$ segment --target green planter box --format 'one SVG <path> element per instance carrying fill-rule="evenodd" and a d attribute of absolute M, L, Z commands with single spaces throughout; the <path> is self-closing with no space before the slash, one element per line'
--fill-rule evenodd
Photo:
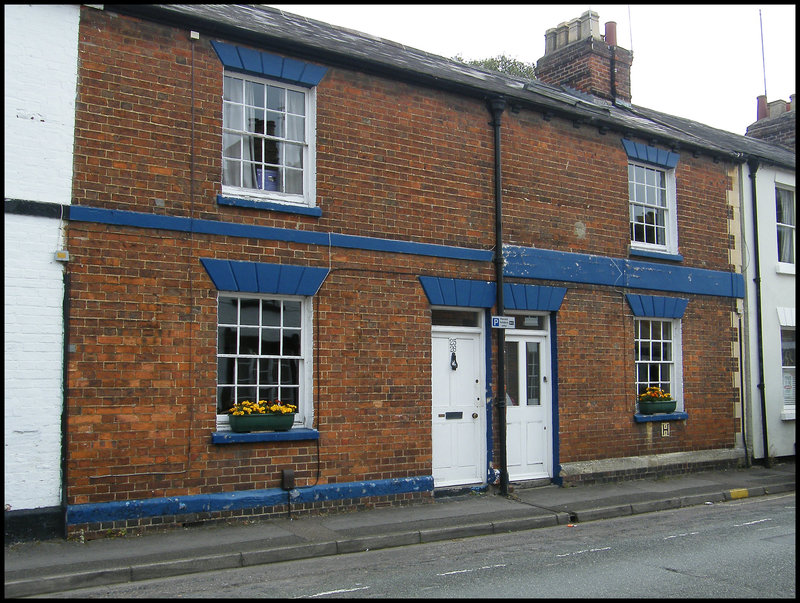
<path fill-rule="evenodd" d="M 295 413 L 286 413 L 284 414 L 268 414 L 234 415 L 229 415 L 229 423 L 232 431 L 239 433 L 244 433 L 254 431 L 289 431 L 294 423 Z"/>
<path fill-rule="evenodd" d="M 639 401 L 639 413 L 645 415 L 649 415 L 661 413 L 671 413 L 675 411 L 677 402 L 674 400 L 670 401 Z"/>

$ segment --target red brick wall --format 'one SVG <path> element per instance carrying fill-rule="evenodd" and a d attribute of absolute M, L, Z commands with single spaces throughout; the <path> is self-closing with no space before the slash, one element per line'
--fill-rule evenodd
<path fill-rule="evenodd" d="M 73 222 L 69 226 L 71 294 L 69 376 L 69 443 L 68 490 L 69 504 L 277 487 L 282 467 L 296 470 L 299 485 L 430 475 L 430 311 L 418 275 L 494 280 L 493 264 Z M 216 205 L 221 188 L 221 65 L 205 37 L 191 46 L 187 33 L 83 7 L 82 12 L 74 183 L 75 204 L 229 222 L 491 249 L 494 245 L 493 136 L 484 102 L 332 67 L 317 89 L 317 189 L 321 218 Z M 685 402 L 690 420 L 675 424 L 669 440 L 650 441 L 644 427 L 633 423 L 633 322 L 621 289 L 571 285 L 558 318 L 561 461 L 733 446 L 730 301 L 692 296 L 683 324 Z M 328 267 L 332 270 L 314 300 L 314 398 L 320 441 L 216 446 L 209 442 L 215 423 L 216 341 L 216 290 L 199 263 L 201 257 Z M 627 159 L 617 133 L 599 134 L 596 129 L 523 111 L 503 114 L 504 228 L 507 243 L 566 251 L 628 257 Z M 687 265 L 728 271 L 725 166 L 683 153 L 677 170 L 680 249 Z M 195 99 L 195 127 L 191 127 L 191 96 Z"/>

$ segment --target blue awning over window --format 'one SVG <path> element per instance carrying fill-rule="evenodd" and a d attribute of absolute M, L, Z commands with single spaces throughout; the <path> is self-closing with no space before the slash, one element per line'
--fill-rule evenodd
<path fill-rule="evenodd" d="M 506 309 L 513 310 L 546 311 L 559 311 L 566 292 L 566 287 L 556 287 L 505 283 L 503 287 L 503 302 Z"/>
<path fill-rule="evenodd" d="M 662 167 L 672 169 L 676 167 L 680 157 L 677 153 L 639 143 L 625 139 L 622 139 L 623 146 L 629 158 L 635 160 L 648 163 Z"/>
<path fill-rule="evenodd" d="M 496 285 L 492 282 L 436 277 L 420 276 L 419 280 L 431 305 L 489 308 L 494 305 L 496 294 Z"/>
<path fill-rule="evenodd" d="M 201 262 L 218 291 L 227 291 L 289 295 L 315 295 L 330 270 L 326 268 L 306 267 L 275 264 L 201 258 Z"/>
<path fill-rule="evenodd" d="M 308 88 L 318 85 L 327 71 L 326 67 L 261 51 L 212 40 L 211 44 L 226 69 L 253 74 L 294 84 Z"/>
<path fill-rule="evenodd" d="M 681 318 L 686 310 L 689 300 L 685 298 L 654 296 L 633 294 L 626 294 L 627 300 L 635 316 L 640 317 L 665 318 Z"/>

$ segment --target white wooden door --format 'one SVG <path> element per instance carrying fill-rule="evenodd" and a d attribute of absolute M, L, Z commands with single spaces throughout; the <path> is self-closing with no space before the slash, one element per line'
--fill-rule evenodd
<path fill-rule="evenodd" d="M 435 328 L 432 333 L 432 439 L 433 475 L 435 487 L 483 483 L 485 479 L 486 451 L 484 384 L 480 332 L 442 331 Z"/>
<path fill-rule="evenodd" d="M 505 364 L 506 372 L 507 463 L 510 481 L 516 481 L 552 477 L 552 447 L 551 386 L 549 372 L 549 343 L 546 335 L 514 334 L 507 331 Z"/>

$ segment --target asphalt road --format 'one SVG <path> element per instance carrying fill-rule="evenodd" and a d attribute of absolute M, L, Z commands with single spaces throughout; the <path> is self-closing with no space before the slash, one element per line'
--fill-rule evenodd
<path fill-rule="evenodd" d="M 274 598 L 532 598 L 743 598 L 795 598 L 795 492 L 564 526 L 319 558 L 51 594 L 47 598 Z"/>

